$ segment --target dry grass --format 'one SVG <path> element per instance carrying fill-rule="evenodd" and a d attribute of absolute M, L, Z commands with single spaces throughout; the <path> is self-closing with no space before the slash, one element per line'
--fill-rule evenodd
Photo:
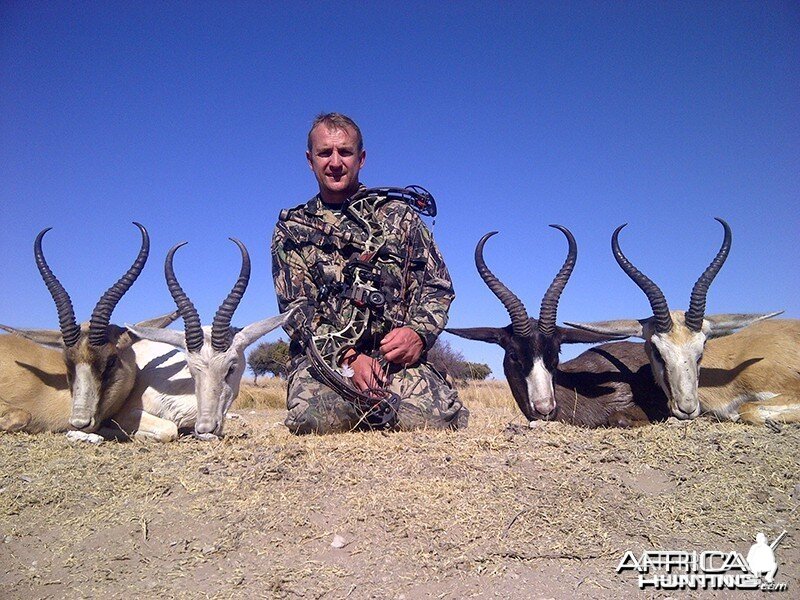
<path fill-rule="evenodd" d="M 62 435 L 0 435 L 0 543 L 0 598 L 166 597 L 191 598 L 433 598 L 502 597 L 614 598 L 635 593 L 634 580 L 613 573 L 623 550 L 727 548 L 745 552 L 757 531 L 790 533 L 781 545 L 779 579 L 797 590 L 800 488 L 800 428 L 785 427 L 779 434 L 763 428 L 702 420 L 654 425 L 634 430 L 585 430 L 554 422 L 529 429 L 500 383 L 472 384 L 461 392 L 473 413 L 469 429 L 461 432 L 357 433 L 320 437 L 292 437 L 281 424 L 284 409 L 251 409 L 237 402 L 240 419 L 229 422 L 226 440 L 209 445 L 189 439 L 170 445 L 106 443 L 98 447 L 71 444 Z M 281 382 L 271 387 L 245 388 L 250 403 L 273 403 Z M 335 534 L 345 538 L 344 549 L 330 547 Z M 680 597 L 715 597 L 706 591 Z"/>
<path fill-rule="evenodd" d="M 262 409 L 280 409 L 285 407 L 286 403 L 286 381 L 278 378 L 270 378 L 262 377 L 262 380 L 256 385 L 252 383 L 242 383 L 239 394 L 233 405 L 233 410 L 240 410 L 249 408 Z"/>
<path fill-rule="evenodd" d="M 270 378 L 262 377 L 256 386 L 251 382 L 243 382 L 238 396 L 233 406 L 234 410 L 251 409 L 280 409 L 285 407 L 286 389 L 286 381 L 278 378 Z M 459 396 L 469 406 L 474 404 L 489 408 L 501 408 L 516 411 L 516 404 L 506 383 L 501 381 L 472 381 L 458 384 Z"/>
<path fill-rule="evenodd" d="M 459 396 L 467 406 L 477 405 L 483 407 L 508 409 L 514 411 L 518 410 L 515 402 L 508 386 L 504 381 L 471 381 L 458 385 Z"/>

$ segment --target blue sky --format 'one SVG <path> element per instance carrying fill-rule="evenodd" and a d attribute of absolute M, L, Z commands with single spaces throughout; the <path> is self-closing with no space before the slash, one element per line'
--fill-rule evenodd
<path fill-rule="evenodd" d="M 240 258 L 228 235 L 244 240 L 253 258 L 253 279 L 233 322 L 241 326 L 277 310 L 270 274 L 269 240 L 279 210 L 305 201 L 316 189 L 304 157 L 306 131 L 317 112 L 345 111 L 361 125 L 368 155 L 361 179 L 369 186 L 422 184 L 436 196 L 440 213 L 433 229 L 458 291 L 449 324 L 460 327 L 508 324 L 507 313 L 476 275 L 472 257 L 476 241 L 488 230 L 500 231 L 486 246 L 487 263 L 536 315 L 543 293 L 563 260 L 567 242 L 548 223 L 569 226 L 580 245 L 578 264 L 560 304 L 559 319 L 584 321 L 648 315 L 647 299 L 613 262 L 609 240 L 616 225 L 630 223 L 620 237 L 624 252 L 663 289 L 672 308 L 686 308 L 691 287 L 722 242 L 716 215 L 729 221 L 734 235 L 732 254 L 708 294 L 708 312 L 762 312 L 785 309 L 787 317 L 800 318 L 797 236 L 800 231 L 800 9 L 795 2 L 730 2 L 404 3 L 150 2 L 0 3 L 0 197 L 4 227 L 0 242 L 0 322 L 17 326 L 57 327 L 56 311 L 33 263 L 32 243 L 39 230 L 52 225 L 44 244 L 49 263 L 71 295 L 79 320 L 87 320 L 100 294 L 126 270 L 139 246 L 134 219 L 150 230 L 153 251 L 145 271 L 114 312 L 114 322 L 134 322 L 172 309 L 163 279 L 163 260 L 169 246 L 186 239 L 174 262 L 178 276 L 207 324 L 237 276 Z M 444 336 L 470 360 L 487 363 L 501 376 L 499 348 Z M 564 348 L 564 359 L 578 351 Z"/>

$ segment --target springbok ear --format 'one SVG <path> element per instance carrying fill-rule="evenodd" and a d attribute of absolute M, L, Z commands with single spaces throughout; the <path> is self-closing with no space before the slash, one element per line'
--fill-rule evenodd
<path fill-rule="evenodd" d="M 154 318 L 139 322 L 134 327 L 143 329 L 158 329 L 166 327 L 177 319 L 179 315 L 178 310 L 170 313 Z M 131 346 L 135 342 L 137 337 L 142 337 L 137 334 L 133 336 L 129 327 L 121 328 L 110 324 L 109 329 L 115 328 L 120 330 L 115 346 L 120 350 Z M 180 345 L 179 348 L 184 349 Z"/>
<path fill-rule="evenodd" d="M 643 325 L 646 320 L 613 320 L 611 321 L 604 321 L 587 323 L 565 322 L 566 325 L 601 335 L 626 337 L 633 336 L 643 339 Z"/>
<path fill-rule="evenodd" d="M 774 317 L 783 313 L 783 311 L 768 313 L 742 314 L 728 314 L 708 315 L 703 319 L 710 324 L 709 339 L 713 338 L 726 336 L 734 333 L 737 331 L 754 323 Z"/>
<path fill-rule="evenodd" d="M 286 319 L 293 311 L 287 311 L 285 313 L 253 323 L 243 328 L 234 335 L 232 346 L 236 347 L 242 350 L 260 338 L 283 324 Z"/>
<path fill-rule="evenodd" d="M 141 327 L 138 325 L 126 325 L 127 330 L 135 336 L 142 339 L 169 344 L 177 348 L 182 351 L 185 351 L 185 335 L 183 331 L 160 328 L 148 327 Z"/>
<path fill-rule="evenodd" d="M 451 334 L 468 339 L 501 345 L 507 334 L 506 330 L 502 328 L 477 327 L 475 328 L 446 328 L 445 331 Z"/>
<path fill-rule="evenodd" d="M 165 328 L 178 319 L 180 315 L 178 311 L 170 313 L 144 321 L 139 322 L 134 326 L 138 327 Z"/>
<path fill-rule="evenodd" d="M 20 336 L 45 347 L 60 350 L 64 349 L 62 335 L 60 331 L 56 330 L 34 329 L 19 329 L 4 325 L 0 325 L 0 329 L 12 334 Z"/>
<path fill-rule="evenodd" d="M 128 330 L 124 327 L 112 324 L 107 325 L 108 340 L 114 344 L 118 351 L 121 351 L 130 347 L 135 340 Z"/>
<path fill-rule="evenodd" d="M 626 339 L 630 335 L 601 333 L 568 327 L 557 327 L 560 334 L 562 343 L 599 343 Z"/>

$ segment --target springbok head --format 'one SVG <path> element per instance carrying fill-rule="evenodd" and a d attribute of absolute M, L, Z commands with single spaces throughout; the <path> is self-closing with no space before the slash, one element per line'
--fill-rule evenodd
<path fill-rule="evenodd" d="M 62 350 L 67 370 L 67 376 L 72 398 L 72 409 L 70 424 L 77 429 L 88 431 L 97 430 L 103 421 L 119 409 L 134 386 L 136 371 L 135 359 L 130 348 L 136 339 L 124 328 L 109 323 L 111 315 L 118 302 L 136 280 L 145 265 L 149 251 L 149 235 L 140 223 L 134 223 L 140 230 L 142 239 L 140 251 L 132 265 L 122 277 L 102 295 L 94 309 L 88 324 L 78 325 L 70 297 L 48 265 L 42 247 L 43 236 L 52 228 L 43 229 L 37 236 L 34 245 L 35 263 L 57 307 L 60 330 L 43 330 L 23 329 L 0 326 L 4 330 L 22 336 L 42 345 Z M 177 318 L 177 312 L 141 323 L 155 327 L 164 327 Z"/>
<path fill-rule="evenodd" d="M 723 219 L 715 218 L 724 227 L 724 237 L 720 250 L 694 285 L 687 311 L 670 311 L 664 295 L 658 286 L 634 266 L 621 251 L 618 236 L 626 224 L 619 226 L 612 235 L 612 251 L 617 262 L 622 269 L 647 296 L 654 315 L 641 320 L 620 320 L 589 323 L 567 323 L 572 326 L 594 332 L 634 336 L 643 339 L 655 380 L 667 396 L 672 415 L 682 419 L 696 418 L 700 412 L 698 389 L 700 365 L 706 341 L 712 338 L 725 336 L 758 321 L 776 316 L 783 311 L 761 314 L 729 314 L 705 315 L 707 291 L 729 254 L 732 238 L 730 226 Z"/>
<path fill-rule="evenodd" d="M 625 335 L 596 333 L 556 326 L 558 302 L 573 270 L 577 259 L 577 246 L 571 231 L 560 225 L 550 225 L 566 235 L 569 247 L 566 260 L 550 285 L 542 300 L 538 319 L 529 318 L 524 305 L 486 266 L 483 256 L 483 249 L 487 240 L 498 232 L 490 232 L 483 236 L 476 246 L 475 263 L 481 278 L 505 307 L 511 319 L 511 325 L 501 328 L 482 327 L 463 329 L 447 328 L 448 332 L 466 338 L 500 345 L 505 351 L 503 363 L 505 374 L 513 395 L 519 407 L 528 420 L 552 418 L 556 407 L 554 384 L 554 374 L 558 365 L 560 348 L 562 343 L 593 343 L 623 339 Z"/>
<path fill-rule="evenodd" d="M 229 238 L 240 248 L 242 259 L 240 274 L 234 286 L 215 314 L 211 328 L 203 328 L 197 310 L 178 282 L 173 269 L 173 259 L 175 252 L 187 242 L 177 244 L 169 250 L 165 263 L 165 276 L 168 288 L 184 322 L 184 331 L 153 329 L 135 326 L 128 327 L 130 331 L 142 338 L 173 345 L 185 352 L 187 364 L 194 382 L 197 401 L 198 415 L 195 427 L 195 436 L 201 439 L 216 439 L 223 435 L 225 415 L 238 394 L 242 376 L 246 367 L 245 348 L 283 323 L 289 312 L 256 322 L 241 329 L 231 327 L 232 317 L 242 298 L 249 282 L 251 266 L 249 254 L 243 243 L 237 239 Z"/>

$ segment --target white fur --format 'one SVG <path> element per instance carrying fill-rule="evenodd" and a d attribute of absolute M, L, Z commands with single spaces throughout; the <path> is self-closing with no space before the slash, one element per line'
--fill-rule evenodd
<path fill-rule="evenodd" d="M 549 414 L 555 408 L 555 403 L 552 374 L 546 368 L 541 357 L 537 357 L 534 361 L 530 372 L 526 378 L 527 389 L 530 408 L 543 415 Z"/>
<path fill-rule="evenodd" d="M 673 414 L 686 418 L 694 418 L 700 414 L 700 405 L 698 396 L 699 376 L 699 360 L 702 356 L 706 340 L 706 334 L 701 331 L 694 333 L 683 343 L 678 342 L 668 333 L 653 333 L 649 341 L 659 352 L 664 360 L 663 369 L 660 364 L 654 370 L 654 376 L 668 397 L 670 408 Z M 665 383 L 669 380 L 669 388 Z"/>
<path fill-rule="evenodd" d="M 70 423 L 77 428 L 81 428 L 94 425 L 93 423 L 99 402 L 99 384 L 92 372 L 91 365 L 84 363 L 79 363 L 75 365 L 75 378 L 73 388 L 73 409 Z"/>
<path fill-rule="evenodd" d="M 222 435 L 226 413 L 237 396 L 246 365 L 245 350 L 250 344 L 282 324 L 290 312 L 250 324 L 234 334 L 229 348 L 221 353 L 213 349 L 211 341 L 211 327 L 203 327 L 204 343 L 197 352 L 185 352 L 184 333 L 174 330 L 129 326 L 130 331 L 141 339 L 133 345 L 138 371 L 136 384 L 127 404 L 132 415 L 137 410 L 173 423 L 180 427 L 194 427 L 199 438 L 206 439 Z"/>

